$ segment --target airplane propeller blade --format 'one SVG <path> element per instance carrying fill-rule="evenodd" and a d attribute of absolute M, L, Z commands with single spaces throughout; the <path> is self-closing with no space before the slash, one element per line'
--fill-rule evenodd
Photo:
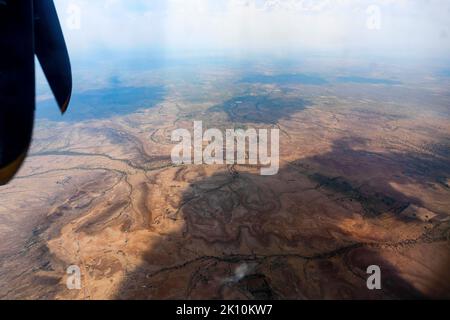
<path fill-rule="evenodd" d="M 33 9 L 32 0 L 24 0 L 20 1 L 0 1 L 0 8 L 0 185 L 6 184 L 16 173 L 24 160 L 31 141 L 34 118 L 35 102 L 35 74 L 33 38 Z"/>
<path fill-rule="evenodd" d="M 35 34 L 35 52 L 38 58 L 48 82 L 51 88 L 62 113 L 66 112 L 71 95 L 72 83 L 71 67 L 69 57 L 63 35 L 54 4 L 52 0 L 38 0 L 34 2 Z"/>
<path fill-rule="evenodd" d="M 33 129 L 35 109 L 35 69 L 34 56 L 37 55 L 52 90 L 62 113 L 66 111 L 71 96 L 72 82 L 70 62 L 57 14 L 52 0 L 0 0 L 0 186 L 8 183 L 18 171 L 26 157 L 31 142 Z"/>

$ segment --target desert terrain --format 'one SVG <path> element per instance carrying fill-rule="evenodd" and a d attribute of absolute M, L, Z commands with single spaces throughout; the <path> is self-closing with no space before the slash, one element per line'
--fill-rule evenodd
<path fill-rule="evenodd" d="M 112 94 L 93 90 L 76 97 L 66 118 L 38 117 L 32 149 L 24 166 L 12 184 L 0 188 L 0 299 L 411 299 L 450 298 L 450 79 L 433 77 L 431 72 L 408 71 L 380 66 L 384 73 L 353 75 L 312 67 L 318 74 L 290 67 L 288 73 L 273 66 L 257 65 L 250 71 L 242 72 L 240 66 L 215 66 L 184 67 L 181 73 L 172 70 L 142 71 L 136 74 L 121 76 L 121 83 L 110 89 L 130 101 L 122 101 Z M 273 176 L 261 176 L 256 165 L 174 165 L 171 160 L 171 131 L 181 128 L 192 130 L 193 120 L 203 121 L 205 128 L 278 128 L 280 132 L 280 172 Z M 377 264 L 382 270 L 382 290 L 368 290 L 366 268 Z M 82 274 L 80 290 L 68 290 L 66 269 L 72 265 L 79 266 Z M 145 90 L 133 91 L 128 88 L 155 88 L 148 97 Z M 107 105 L 96 111 L 99 103 Z"/>

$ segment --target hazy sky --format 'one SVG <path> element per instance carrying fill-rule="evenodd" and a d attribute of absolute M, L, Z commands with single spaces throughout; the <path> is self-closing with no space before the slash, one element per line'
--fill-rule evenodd
<path fill-rule="evenodd" d="M 153 48 L 157 50 L 203 52 L 213 51 L 256 52 L 288 53 L 299 50 L 327 50 L 331 52 L 400 54 L 405 53 L 423 56 L 450 56 L 450 1 L 440 0 L 94 0 L 55 0 L 71 53 L 98 49 L 125 50 Z"/>

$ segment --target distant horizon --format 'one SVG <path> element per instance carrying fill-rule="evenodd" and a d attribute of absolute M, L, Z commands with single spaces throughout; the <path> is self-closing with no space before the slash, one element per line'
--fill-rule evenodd
<path fill-rule="evenodd" d="M 425 2 L 420 0 L 374 0 L 319 1 L 295 0 L 213 0 L 180 1 L 176 0 L 135 1 L 113 0 L 98 1 L 74 0 L 68 1 L 55 0 L 69 49 L 74 60 L 83 55 L 104 52 L 127 52 L 148 51 L 171 56 L 182 53 L 192 56 L 213 55 L 240 56 L 250 56 L 263 53 L 270 56 L 287 58 L 300 53 L 314 53 L 331 54 L 351 57 L 410 58 L 423 60 L 448 59 L 450 50 L 450 3 L 434 0 Z"/>

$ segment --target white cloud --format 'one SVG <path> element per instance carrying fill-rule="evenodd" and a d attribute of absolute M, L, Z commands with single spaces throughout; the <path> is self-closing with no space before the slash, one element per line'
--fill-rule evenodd
<path fill-rule="evenodd" d="M 140 47 L 175 50 L 228 50 L 247 51 L 251 50 L 280 51 L 305 49 L 354 50 L 364 50 L 368 52 L 403 51 L 425 54 L 438 53 L 445 55 L 449 53 L 450 43 L 450 2 L 434 0 L 425 1 L 421 0 L 165 0 L 146 1 L 142 0 L 99 0 L 95 1 L 81 0 L 55 0 L 63 22 L 67 19 L 66 9 L 69 4 L 77 4 L 81 10 L 81 30 L 72 30 L 65 28 L 65 34 L 73 51 L 99 48 L 122 49 L 131 49 Z M 366 10 L 371 5 L 379 6 L 381 14 L 381 28 L 377 30 L 368 30 L 366 22 L 368 18 Z"/>

